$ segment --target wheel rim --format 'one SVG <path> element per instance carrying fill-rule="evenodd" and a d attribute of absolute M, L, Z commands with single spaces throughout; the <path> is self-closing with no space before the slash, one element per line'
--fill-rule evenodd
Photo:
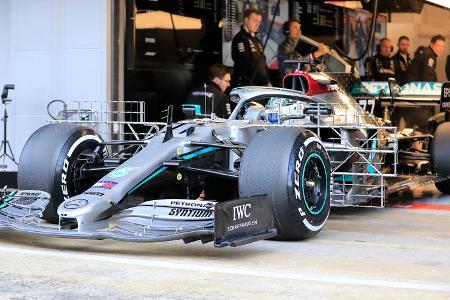
<path fill-rule="evenodd" d="M 325 206 L 326 201 L 328 192 L 328 173 L 327 175 L 325 164 L 322 158 L 316 153 L 311 153 L 306 160 L 302 170 L 302 188 L 303 194 L 302 194 L 304 202 L 308 210 L 311 214 L 316 215 L 320 214 Z"/>

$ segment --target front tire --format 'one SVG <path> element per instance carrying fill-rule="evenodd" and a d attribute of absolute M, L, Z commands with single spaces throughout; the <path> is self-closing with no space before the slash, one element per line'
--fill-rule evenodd
<path fill-rule="evenodd" d="M 99 135 L 92 129 L 74 124 L 50 124 L 40 128 L 32 134 L 26 143 L 21 153 L 17 176 L 18 188 L 24 190 L 41 190 L 47 192 L 51 195 L 50 201 L 43 213 L 43 218 L 51 223 L 59 223 L 59 218 L 57 211 L 58 207 L 64 200 L 81 193 L 90 187 L 90 183 L 77 178 L 80 166 L 78 158 L 82 154 L 93 151 L 102 141 Z"/>
<path fill-rule="evenodd" d="M 278 232 L 277 239 L 284 240 L 297 240 L 310 238 L 318 234 L 323 227 L 328 217 L 330 210 L 331 190 L 331 174 L 329 158 L 326 151 L 317 136 L 310 131 L 293 128 L 278 128 L 260 132 L 247 147 L 242 158 L 240 170 L 239 185 L 239 192 L 241 197 L 265 194 L 272 200 L 276 227 Z"/>

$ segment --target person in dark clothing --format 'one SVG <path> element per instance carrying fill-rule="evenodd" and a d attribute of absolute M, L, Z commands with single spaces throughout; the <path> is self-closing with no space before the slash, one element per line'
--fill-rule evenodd
<path fill-rule="evenodd" d="M 220 64 L 213 64 L 208 70 L 208 82 L 203 86 L 193 89 L 190 93 L 186 102 L 186 104 L 193 104 L 200 108 L 200 114 L 204 115 L 208 115 L 214 112 L 216 116 L 223 118 L 227 118 L 231 113 L 229 97 L 224 93 L 230 85 L 231 78 L 230 71 L 224 66 Z"/>
<path fill-rule="evenodd" d="M 394 60 L 396 75 L 395 77 L 398 83 L 401 85 L 405 84 L 407 81 L 407 72 L 408 68 L 412 61 L 409 54 L 410 41 L 407 36 L 401 36 L 398 40 L 398 50 L 396 54 L 391 58 Z"/>
<path fill-rule="evenodd" d="M 441 35 L 432 36 L 429 46 L 415 56 L 408 70 L 408 82 L 417 81 L 424 81 L 433 82 L 437 81 L 436 66 L 437 58 L 443 54 L 445 46 L 445 38 Z"/>
<path fill-rule="evenodd" d="M 270 86 L 271 84 L 266 60 L 260 40 L 256 37 L 257 31 L 261 23 L 262 15 L 258 9 L 254 8 L 250 8 L 244 11 L 244 23 L 241 27 L 241 29 L 234 37 L 232 41 L 232 58 L 234 62 L 234 69 L 232 81 L 232 87 L 249 85 Z"/>
<path fill-rule="evenodd" d="M 418 46 L 414 54 L 414 57 L 418 57 L 417 56 L 422 54 L 424 49 L 426 49 L 426 47 L 424 46 Z"/>
<path fill-rule="evenodd" d="M 292 66 L 289 66 L 283 63 L 286 60 L 313 60 L 328 53 L 330 48 L 321 43 L 316 51 L 308 51 L 308 48 L 305 52 L 299 45 L 300 37 L 302 33 L 300 20 L 296 19 L 291 19 L 283 24 L 283 32 L 286 36 L 285 40 L 278 45 L 277 53 L 277 57 L 280 75 L 283 76 L 292 70 Z"/>
<path fill-rule="evenodd" d="M 371 59 L 371 68 L 370 66 L 371 74 L 371 79 L 375 81 L 388 81 L 389 78 L 395 78 L 396 73 L 394 60 L 389 56 L 393 50 L 393 48 L 391 40 L 387 38 L 382 38 L 380 42 L 378 49 L 378 53 Z"/>
<path fill-rule="evenodd" d="M 447 56 L 446 65 L 446 76 L 448 81 L 450 81 L 450 55 Z"/>

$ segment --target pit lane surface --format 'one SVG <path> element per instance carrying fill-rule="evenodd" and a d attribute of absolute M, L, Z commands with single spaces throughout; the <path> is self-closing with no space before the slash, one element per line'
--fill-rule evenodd
<path fill-rule="evenodd" d="M 216 249 L 210 244 L 174 242 L 151 244 L 134 244 L 111 241 L 92 241 L 34 237 L 10 232 L 0 233 L 1 271 L 0 299 L 71 299 L 78 298 L 127 299 L 228 299 L 233 298 L 268 299 L 379 298 L 399 299 L 408 298 L 435 299 L 450 299 L 450 209 L 450 196 L 442 196 L 431 186 L 421 191 L 399 196 L 395 204 L 396 208 L 374 209 L 334 209 L 325 228 L 316 238 L 302 242 L 286 242 L 264 241 L 237 248 Z"/>

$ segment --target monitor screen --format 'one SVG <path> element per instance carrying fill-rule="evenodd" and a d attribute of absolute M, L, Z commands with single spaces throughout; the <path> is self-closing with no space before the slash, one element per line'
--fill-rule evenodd
<path fill-rule="evenodd" d="M 134 15 L 134 45 L 134 67 L 144 69 L 156 64 L 189 64 L 196 65 L 198 61 L 220 61 L 221 50 L 220 5 L 220 0 L 163 0 L 158 1 L 136 0 Z"/>
<path fill-rule="evenodd" d="M 327 45 L 332 46 L 342 33 L 341 18 L 342 20 L 342 8 L 312 0 L 298 0 L 292 1 L 291 8 L 291 16 L 300 20 L 302 27 L 301 26 L 302 34 Z"/>

